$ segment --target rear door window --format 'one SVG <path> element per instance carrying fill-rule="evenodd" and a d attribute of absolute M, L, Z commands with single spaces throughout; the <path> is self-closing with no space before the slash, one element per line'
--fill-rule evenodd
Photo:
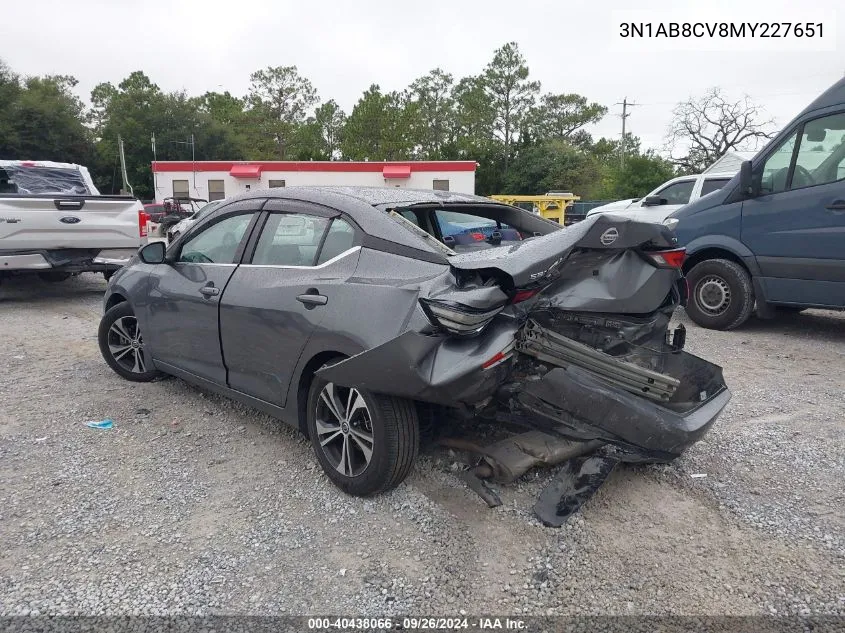
<path fill-rule="evenodd" d="M 355 240 L 355 233 L 353 228 L 349 223 L 342 219 L 336 217 L 332 222 L 323 244 L 319 257 L 317 261 L 317 265 L 325 263 L 349 250 L 353 247 Z"/>
<path fill-rule="evenodd" d="M 317 257 L 317 251 L 330 222 L 329 218 L 293 213 L 273 213 L 268 218 L 257 244 L 251 264 L 277 266 L 313 266 Z"/>

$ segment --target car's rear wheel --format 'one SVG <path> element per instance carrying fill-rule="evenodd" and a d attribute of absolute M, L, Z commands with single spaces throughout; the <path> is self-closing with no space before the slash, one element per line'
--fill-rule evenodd
<path fill-rule="evenodd" d="M 129 303 L 122 302 L 109 309 L 102 318 L 98 330 L 98 341 L 101 353 L 107 364 L 119 375 L 127 380 L 139 382 L 149 382 L 162 375 L 151 364 L 145 350 L 144 340 L 137 320 Z"/>
<path fill-rule="evenodd" d="M 307 405 L 307 423 L 309 435 L 317 458 L 328 477 L 342 490 L 355 496 L 365 496 L 389 490 L 395 487 L 407 477 L 417 456 L 419 441 L 418 419 L 414 403 L 409 400 L 370 393 L 366 390 L 342 387 L 315 377 L 310 387 Z"/>
<path fill-rule="evenodd" d="M 693 321 L 702 327 L 720 330 L 729 330 L 741 326 L 751 315 L 754 305 L 754 295 L 750 276 L 742 266 L 735 262 L 723 259 L 714 259 L 701 262 L 694 266 L 687 275 L 691 295 L 686 308 L 688 314 Z"/>

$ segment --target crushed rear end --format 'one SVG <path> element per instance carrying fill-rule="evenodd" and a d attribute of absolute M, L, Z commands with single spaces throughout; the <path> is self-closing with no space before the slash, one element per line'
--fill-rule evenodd
<path fill-rule="evenodd" d="M 683 253 L 668 228 L 604 213 L 564 229 L 513 245 L 450 257 L 451 272 L 419 292 L 418 305 L 431 328 L 410 328 L 399 337 L 319 372 L 329 381 L 460 409 L 466 413 L 524 427 L 527 432 L 491 447 L 479 447 L 460 439 L 444 442 L 456 448 L 468 448 L 480 456 L 479 466 L 466 476 L 469 484 L 494 506 L 495 496 L 481 479 L 507 483 L 534 466 L 568 462 L 538 513 L 548 525 L 559 524 L 591 494 L 619 461 L 670 461 L 705 434 L 731 397 L 719 367 L 684 350 L 686 334 L 683 326 L 669 330 L 670 319 L 676 307 L 685 303 L 688 288 L 681 272 Z"/>

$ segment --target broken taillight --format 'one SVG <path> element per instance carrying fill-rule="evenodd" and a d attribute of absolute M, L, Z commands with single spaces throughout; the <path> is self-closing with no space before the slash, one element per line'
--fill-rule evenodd
<path fill-rule="evenodd" d="M 511 301 L 512 304 L 516 304 L 527 300 L 533 297 L 541 291 L 538 287 L 534 289 L 521 289 L 517 290 Z"/>
<path fill-rule="evenodd" d="M 504 305 L 488 309 L 478 309 L 455 302 L 430 299 L 420 299 L 420 304 L 432 324 L 439 326 L 450 333 L 463 336 L 477 334 L 503 309 Z"/>
<path fill-rule="evenodd" d="M 676 249 L 661 251 L 647 251 L 643 254 L 648 258 L 658 267 L 663 268 L 674 268 L 681 269 L 686 256 L 685 247 Z"/>

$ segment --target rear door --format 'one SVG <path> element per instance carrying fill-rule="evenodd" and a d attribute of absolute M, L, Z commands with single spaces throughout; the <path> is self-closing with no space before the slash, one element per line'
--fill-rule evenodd
<path fill-rule="evenodd" d="M 218 319 L 219 301 L 240 260 L 246 243 L 257 219 L 263 200 L 250 200 L 232 204 L 220 210 L 220 214 L 177 247 L 176 253 L 167 253 L 174 261 L 156 267 L 151 274 L 147 308 L 149 334 L 145 333 L 156 361 L 166 363 L 174 367 L 222 385 L 226 385 L 226 372 L 221 352 Z"/>
<path fill-rule="evenodd" d="M 330 312 L 343 311 L 342 289 L 356 269 L 360 248 L 360 232 L 338 212 L 319 206 L 296 201 L 277 199 L 268 202 L 262 215 L 262 226 L 248 245 L 244 263 L 237 268 L 221 300 L 220 321 L 223 355 L 228 371 L 229 387 L 278 406 L 284 406 L 292 374 L 302 351 L 311 336 Z M 361 315 L 347 314 L 349 320 Z M 331 340 L 332 332 L 324 334 Z"/>
<path fill-rule="evenodd" d="M 755 177 L 759 179 L 761 195 L 743 202 L 741 238 L 756 256 L 769 301 L 775 302 L 841 306 L 845 305 L 845 112 L 837 112 L 803 122 L 755 168 Z"/>

